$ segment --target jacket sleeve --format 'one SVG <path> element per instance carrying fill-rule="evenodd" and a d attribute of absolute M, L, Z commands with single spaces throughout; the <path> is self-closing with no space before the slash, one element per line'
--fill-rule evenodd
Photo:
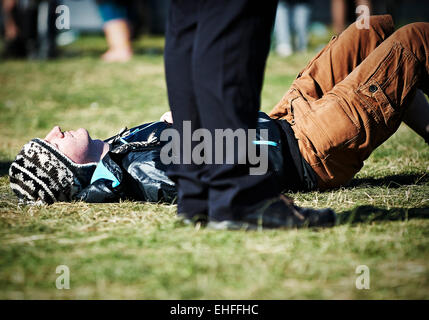
<path fill-rule="evenodd" d="M 99 179 L 88 186 L 79 193 L 76 197 L 76 199 L 86 202 L 93 203 L 101 203 L 118 202 L 121 198 L 125 196 L 118 187 L 112 188 L 112 180 L 103 179 Z"/>

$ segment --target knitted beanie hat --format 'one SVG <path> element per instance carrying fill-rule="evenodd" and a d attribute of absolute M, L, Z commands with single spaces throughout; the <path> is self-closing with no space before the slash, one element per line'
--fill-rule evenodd
<path fill-rule="evenodd" d="M 46 141 L 36 138 L 25 144 L 10 167 L 9 171 L 10 185 L 12 189 L 21 201 L 29 203 L 34 203 L 39 202 L 50 204 L 57 201 L 69 201 L 73 200 L 73 196 L 87 186 L 96 167 L 96 163 L 82 164 L 76 164 L 65 155 Z"/>

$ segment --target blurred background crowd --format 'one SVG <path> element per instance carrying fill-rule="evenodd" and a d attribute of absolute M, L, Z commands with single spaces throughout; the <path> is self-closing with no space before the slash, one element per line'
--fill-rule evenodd
<path fill-rule="evenodd" d="M 126 62 L 134 55 L 132 41 L 142 35 L 163 35 L 169 1 L 164 0 L 2 0 L 0 21 L 2 40 L 2 58 L 19 58 L 40 59 L 55 58 L 61 54 L 59 48 L 71 43 L 84 34 L 104 33 L 108 49 L 99 58 L 109 62 Z M 429 21 L 429 2 L 418 0 L 353 0 L 279 0 L 273 35 L 273 49 L 279 56 L 286 57 L 296 52 L 304 52 L 308 50 L 310 37 L 323 38 L 327 35 L 338 34 L 349 24 L 356 20 L 356 6 L 365 5 L 370 9 L 370 14 L 391 14 L 398 26 L 415 21 Z M 63 12 L 57 8 L 64 4 L 69 10 L 70 28 L 60 29 L 56 26 L 57 19 Z"/>

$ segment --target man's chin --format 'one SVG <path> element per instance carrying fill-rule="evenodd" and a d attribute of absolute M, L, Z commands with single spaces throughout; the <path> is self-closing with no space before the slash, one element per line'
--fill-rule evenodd
<path fill-rule="evenodd" d="M 77 130 L 76 131 L 83 135 L 86 135 L 89 139 L 90 141 L 91 139 L 91 138 L 87 129 L 83 128 L 80 128 Z"/>

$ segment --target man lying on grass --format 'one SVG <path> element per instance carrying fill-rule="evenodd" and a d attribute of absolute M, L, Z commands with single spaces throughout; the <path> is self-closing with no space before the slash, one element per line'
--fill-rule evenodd
<path fill-rule="evenodd" d="M 298 76 L 287 93 L 270 114 L 271 119 L 261 112 L 257 126 L 269 130 L 269 170 L 273 171 L 285 190 L 311 190 L 338 187 L 347 183 L 360 169 L 373 150 L 394 133 L 403 121 L 428 141 L 429 121 L 429 106 L 421 90 L 428 93 L 429 67 L 429 23 L 416 23 L 405 26 L 393 33 L 393 23 L 390 16 L 375 16 L 370 18 L 370 29 L 359 29 L 353 24 L 337 38 L 333 39 L 308 65 Z M 165 176 L 166 167 L 160 160 L 160 151 L 164 143 L 160 139 L 161 132 L 171 125 L 166 121 L 160 121 L 125 130 L 107 140 L 92 140 L 85 129 L 62 132 L 59 127 L 54 127 L 44 140 L 34 139 L 25 145 L 11 166 L 9 171 L 11 187 L 19 198 L 27 201 L 51 203 L 58 201 L 82 200 L 89 202 L 110 202 L 122 199 L 132 199 L 142 201 L 172 201 L 176 194 L 174 183 Z M 275 218 L 288 220 L 288 226 L 319 225 L 330 225 L 335 219 L 335 214 L 329 209 L 315 210 L 298 207 L 285 198 L 291 210 Z"/>

